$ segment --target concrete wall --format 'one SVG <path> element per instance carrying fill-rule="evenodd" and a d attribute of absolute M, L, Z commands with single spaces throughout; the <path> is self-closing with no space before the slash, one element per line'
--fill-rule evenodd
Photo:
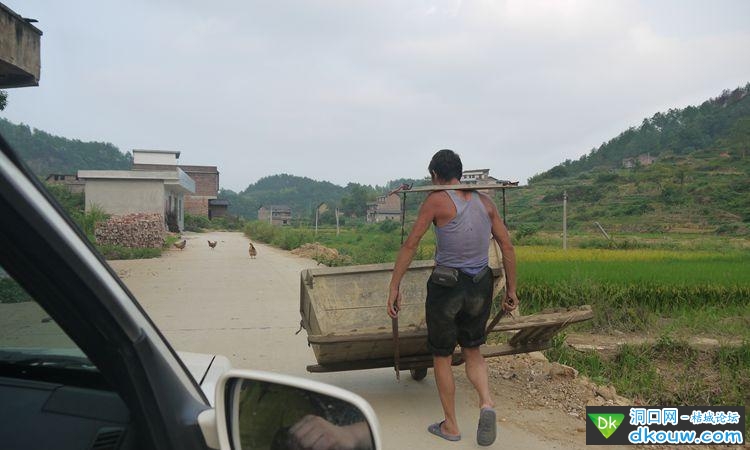
<path fill-rule="evenodd" d="M 165 208 L 165 192 L 163 180 L 106 180 L 88 179 L 85 185 L 85 208 L 88 213 L 92 205 L 96 204 L 109 214 L 120 215 L 134 213 L 157 213 L 164 214 Z"/>
<path fill-rule="evenodd" d="M 263 206 L 258 211 L 258 220 L 263 221 L 267 221 L 274 225 L 291 225 L 292 214 L 290 207 L 280 207 L 279 209 L 270 207 Z"/>
<path fill-rule="evenodd" d="M 84 193 L 85 184 L 85 180 L 78 180 L 75 175 L 49 175 L 45 180 L 45 184 L 63 186 L 70 192 L 76 194 Z"/>
<path fill-rule="evenodd" d="M 188 176 L 194 185 L 194 194 L 186 193 L 184 197 L 184 212 L 194 216 L 200 216 L 209 217 L 209 200 L 216 199 L 218 194 L 219 184 L 219 172 L 215 166 L 187 166 L 181 165 L 177 167 Z M 161 171 L 173 169 L 174 165 L 170 166 L 166 164 L 158 164 L 134 163 L 133 167 L 135 170 L 152 171 Z M 190 183 L 182 183 L 188 185 Z"/>
<path fill-rule="evenodd" d="M 377 223 L 382 222 L 387 220 L 400 221 L 401 219 L 401 213 L 385 212 L 386 213 L 381 212 L 377 212 L 379 213 L 376 213 L 374 221 Z"/>
<path fill-rule="evenodd" d="M 178 163 L 178 152 L 152 152 L 133 150 L 133 164 L 150 164 L 155 165 L 176 166 Z"/>
<path fill-rule="evenodd" d="M 42 32 L 32 25 L 23 20 L 19 15 L 0 3 L 0 88 L 31 86 L 37 86 L 40 78 L 40 40 Z"/>
<path fill-rule="evenodd" d="M 171 212 L 176 214 L 177 220 L 177 224 L 180 230 L 184 230 L 184 213 L 186 212 L 185 207 L 185 198 L 182 193 L 167 189 L 164 189 L 164 215 Z"/>
<path fill-rule="evenodd" d="M 489 179 L 489 169 L 481 169 L 477 170 L 467 170 L 463 172 L 462 176 L 461 181 L 465 183 L 478 182 L 484 181 Z"/>

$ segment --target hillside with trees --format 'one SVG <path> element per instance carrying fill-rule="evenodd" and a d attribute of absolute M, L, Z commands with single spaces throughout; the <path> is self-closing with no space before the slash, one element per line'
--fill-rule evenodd
<path fill-rule="evenodd" d="M 568 226 L 573 229 L 590 230 L 597 221 L 614 230 L 646 232 L 693 231 L 733 234 L 747 234 L 750 221 L 750 88 L 749 84 L 733 91 L 725 91 L 719 96 L 700 105 L 657 113 L 637 127 L 632 127 L 575 161 L 567 161 L 529 179 L 529 186 L 510 193 L 509 223 L 543 229 L 561 229 L 563 194 L 568 193 Z"/>
<path fill-rule="evenodd" d="M 115 169 L 130 169 L 133 157 L 128 153 L 123 153 L 111 143 L 97 142 L 84 142 L 77 139 L 73 140 L 53 135 L 23 124 L 14 124 L 4 118 L 0 118 L 0 133 L 8 142 L 36 175 L 43 178 L 52 173 L 65 174 L 75 174 L 79 170 Z"/>
<path fill-rule="evenodd" d="M 285 205 L 291 207 L 295 218 L 303 215 L 308 218 L 319 203 L 329 203 L 336 206 L 346 194 L 345 188 L 326 181 L 322 182 L 303 177 L 286 174 L 278 174 L 261 178 L 255 183 L 248 186 L 245 190 L 238 193 L 230 190 L 222 189 L 219 194 L 219 198 L 230 201 L 229 213 L 251 219 L 255 219 L 259 208 L 264 205 Z"/>
<path fill-rule="evenodd" d="M 551 179 L 577 175 L 585 171 L 600 169 L 616 169 L 621 167 L 623 159 L 637 157 L 641 155 L 676 157 L 689 155 L 693 152 L 710 149 L 720 149 L 731 156 L 744 157 L 748 151 L 748 139 L 750 133 L 750 84 L 731 91 L 726 89 L 719 97 L 705 101 L 699 107 L 689 106 L 683 109 L 669 109 L 666 113 L 658 112 L 650 118 L 646 118 L 639 127 L 631 127 L 616 137 L 583 155 L 576 161 L 567 160 L 549 170 L 529 179 L 529 184 L 546 179 Z"/>
<path fill-rule="evenodd" d="M 315 209 L 318 205 L 325 204 L 319 219 L 324 223 L 335 223 L 334 211 L 337 207 L 345 217 L 363 218 L 366 214 L 366 204 L 403 183 L 419 183 L 419 180 L 402 179 L 390 181 L 384 186 L 371 186 L 350 182 L 344 187 L 325 181 L 317 181 L 309 178 L 285 174 L 279 174 L 262 178 L 239 193 L 229 190 L 221 189 L 218 198 L 230 201 L 229 213 L 251 219 L 256 219 L 259 207 L 266 205 L 285 205 L 291 207 L 294 219 L 298 221 L 309 221 L 315 216 Z"/>

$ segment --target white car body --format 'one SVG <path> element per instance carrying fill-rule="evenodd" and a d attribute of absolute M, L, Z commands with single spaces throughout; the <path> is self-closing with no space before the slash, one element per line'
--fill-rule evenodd
<path fill-rule="evenodd" d="M 214 401 L 216 393 L 216 385 L 222 375 L 233 369 L 231 362 L 225 357 L 221 355 L 215 355 L 178 351 L 178 355 L 183 362 L 190 373 L 197 382 L 212 406 L 214 406 Z"/>

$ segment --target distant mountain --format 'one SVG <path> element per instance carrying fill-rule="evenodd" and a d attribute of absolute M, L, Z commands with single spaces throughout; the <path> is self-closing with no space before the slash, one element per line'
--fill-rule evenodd
<path fill-rule="evenodd" d="M 219 198 L 229 200 L 230 204 L 230 213 L 252 219 L 257 218 L 257 212 L 260 207 L 266 205 L 284 205 L 292 207 L 293 217 L 305 216 L 309 217 L 320 203 L 338 204 L 346 194 L 345 188 L 326 181 L 316 181 L 309 178 L 283 174 L 279 174 L 262 178 L 239 193 L 222 189 L 219 194 Z"/>
<path fill-rule="evenodd" d="M 573 176 L 594 169 L 616 169 L 622 167 L 624 159 L 647 155 L 654 157 L 668 157 L 688 155 L 696 151 L 715 149 L 734 155 L 742 154 L 748 150 L 748 132 L 750 125 L 750 83 L 732 91 L 726 89 L 719 97 L 705 101 L 699 107 L 689 106 L 683 109 L 670 109 L 666 113 L 658 112 L 653 117 L 644 119 L 640 127 L 631 127 L 616 137 L 580 157 L 577 161 L 568 160 L 528 180 L 530 184 L 536 181 Z"/>
<path fill-rule="evenodd" d="M 123 153 L 116 147 L 110 143 L 96 142 L 86 142 L 55 136 L 40 130 L 31 128 L 27 125 L 21 124 L 14 124 L 6 119 L 0 117 L 0 133 L 9 143 L 37 176 L 44 178 L 51 173 L 66 174 L 73 174 L 82 169 L 130 169 L 132 159 L 130 153 Z"/>
<path fill-rule="evenodd" d="M 568 192 L 568 225 L 573 229 L 593 229 L 593 222 L 599 222 L 615 230 L 654 232 L 675 231 L 710 231 L 729 234 L 746 234 L 750 232 L 750 94 L 750 84 L 732 91 L 725 90 L 719 97 L 708 100 L 698 107 L 690 106 L 681 110 L 673 109 L 644 120 L 639 128 L 632 127 L 576 161 L 567 161 L 531 178 L 527 187 L 509 192 L 508 220 L 511 227 L 523 224 L 544 229 L 561 229 L 563 192 Z"/>
<path fill-rule="evenodd" d="M 229 213 L 252 219 L 257 218 L 257 211 L 261 206 L 276 205 L 283 205 L 292 207 L 293 218 L 309 220 L 314 216 L 315 208 L 322 203 L 326 204 L 325 212 L 321 218 L 324 222 L 331 222 L 335 220 L 331 212 L 338 206 L 345 215 L 360 217 L 365 215 L 366 203 L 375 199 L 378 195 L 382 195 L 403 184 L 420 184 L 424 180 L 402 179 L 389 181 L 385 186 L 374 186 L 351 183 L 344 187 L 325 181 L 317 181 L 309 178 L 285 174 L 279 174 L 262 178 L 239 193 L 228 190 L 221 190 L 218 198 L 230 201 Z"/>

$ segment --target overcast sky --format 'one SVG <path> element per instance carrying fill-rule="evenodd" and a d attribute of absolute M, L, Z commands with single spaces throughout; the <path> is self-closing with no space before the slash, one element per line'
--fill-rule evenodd
<path fill-rule="evenodd" d="M 383 184 L 398 177 L 422 178 L 432 154 L 440 148 L 454 148 L 462 157 L 465 168 L 489 168 L 494 177 L 522 181 L 567 159 L 574 159 L 659 111 L 695 104 L 750 82 L 750 1 L 603 1 L 455 0 L 433 1 L 380 0 L 294 1 L 102 0 L 98 1 L 0 0 L 22 16 L 38 19 L 41 31 L 42 70 L 39 87 L 9 90 L 8 106 L 1 117 L 68 138 L 111 142 L 124 152 L 135 148 L 182 151 L 180 163 L 219 166 L 221 187 L 240 191 L 263 176 L 286 173 L 337 183 Z"/>

